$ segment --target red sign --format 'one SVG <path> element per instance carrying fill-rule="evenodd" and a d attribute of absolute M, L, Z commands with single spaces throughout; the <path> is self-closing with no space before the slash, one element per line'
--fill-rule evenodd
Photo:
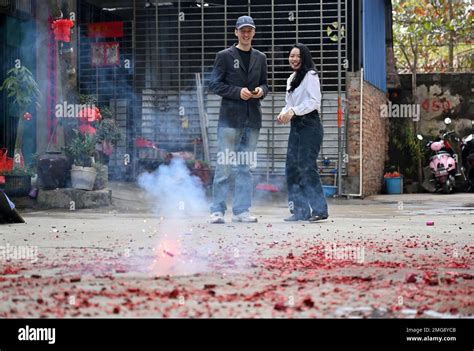
<path fill-rule="evenodd" d="M 123 22 L 100 22 L 88 24 L 88 37 L 93 38 L 116 38 L 123 37 Z"/>
<path fill-rule="evenodd" d="M 429 99 L 425 99 L 421 104 L 421 107 L 426 111 L 436 112 L 441 110 L 444 112 L 448 112 L 451 108 L 451 104 L 449 100 L 441 100 L 437 98 L 433 98 Z"/>

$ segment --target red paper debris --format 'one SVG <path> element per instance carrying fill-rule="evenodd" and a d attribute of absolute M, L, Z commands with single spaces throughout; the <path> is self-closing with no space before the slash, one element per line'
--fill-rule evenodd
<path fill-rule="evenodd" d="M 405 277 L 405 282 L 410 283 L 415 283 L 416 281 L 416 275 L 417 277 L 416 273 L 407 273 L 407 275 Z"/>
<path fill-rule="evenodd" d="M 286 307 L 283 303 L 277 303 L 274 305 L 274 309 L 278 311 L 285 311 L 287 309 L 287 305 Z"/>

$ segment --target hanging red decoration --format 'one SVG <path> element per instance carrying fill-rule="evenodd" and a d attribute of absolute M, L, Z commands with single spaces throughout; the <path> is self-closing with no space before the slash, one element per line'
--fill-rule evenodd
<path fill-rule="evenodd" d="M 28 112 L 25 112 L 23 116 L 23 119 L 27 121 L 30 121 L 32 119 L 32 115 Z"/>
<path fill-rule="evenodd" d="M 53 21 L 52 26 L 52 27 L 54 31 L 55 40 L 57 41 L 70 42 L 70 29 L 74 26 L 74 22 L 72 20 L 66 19 L 61 19 Z"/>

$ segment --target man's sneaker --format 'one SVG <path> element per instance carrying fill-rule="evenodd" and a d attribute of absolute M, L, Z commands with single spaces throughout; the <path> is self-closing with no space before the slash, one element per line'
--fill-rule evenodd
<path fill-rule="evenodd" d="M 253 216 L 252 217 L 248 211 L 246 212 L 244 212 L 238 215 L 234 215 L 232 219 L 233 222 L 254 223 L 258 222 L 257 218 Z"/>
<path fill-rule="evenodd" d="M 312 223 L 313 223 L 322 221 L 327 219 L 328 217 L 327 215 L 323 216 L 317 215 L 313 215 L 307 220 Z"/>
<path fill-rule="evenodd" d="M 221 224 L 225 223 L 224 218 L 224 214 L 221 212 L 215 212 L 211 214 L 210 223 L 213 224 Z"/>

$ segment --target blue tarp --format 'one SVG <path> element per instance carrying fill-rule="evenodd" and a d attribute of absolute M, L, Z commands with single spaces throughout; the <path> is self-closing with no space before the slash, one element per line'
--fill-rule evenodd
<path fill-rule="evenodd" d="M 383 91 L 387 92 L 386 83 L 387 76 L 386 69 L 386 54 L 385 7 L 385 0 L 364 0 L 363 5 L 363 57 L 364 79 Z"/>

